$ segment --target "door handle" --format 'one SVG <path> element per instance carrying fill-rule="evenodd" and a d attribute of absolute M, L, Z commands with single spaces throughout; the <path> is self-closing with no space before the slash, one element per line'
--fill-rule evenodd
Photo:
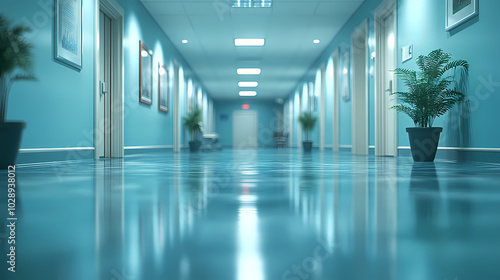
<path fill-rule="evenodd" d="M 105 82 L 102 82 L 101 80 L 101 90 L 100 94 L 103 95 L 108 92 L 106 90 Z"/>
<path fill-rule="evenodd" d="M 391 93 L 393 92 L 393 84 L 392 86 L 393 82 L 391 79 L 389 82 L 389 88 L 385 91 Z"/>

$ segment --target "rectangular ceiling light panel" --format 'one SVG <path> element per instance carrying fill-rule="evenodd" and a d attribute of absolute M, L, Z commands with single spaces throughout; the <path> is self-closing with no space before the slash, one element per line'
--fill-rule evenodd
<path fill-rule="evenodd" d="M 239 94 L 239 96 L 256 96 L 257 94 L 257 92 L 255 91 L 240 91 Z"/>
<path fill-rule="evenodd" d="M 261 69 L 259 68 L 238 68 L 237 70 L 237 74 L 242 75 L 259 75 L 261 73 Z"/>
<path fill-rule="evenodd" d="M 272 0 L 231 0 L 232 5 L 230 5 L 234 8 L 268 8 L 272 6 Z"/>
<path fill-rule="evenodd" d="M 234 45 L 237 46 L 264 46 L 265 40 L 263 39 L 234 39 Z"/>
<path fill-rule="evenodd" d="M 258 82 L 238 82 L 238 86 L 241 87 L 256 87 L 258 86 Z"/>

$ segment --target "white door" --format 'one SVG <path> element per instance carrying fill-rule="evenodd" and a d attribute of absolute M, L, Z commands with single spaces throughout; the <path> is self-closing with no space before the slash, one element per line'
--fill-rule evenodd
<path fill-rule="evenodd" d="M 354 33 L 352 37 L 352 154 L 368 155 L 368 97 L 367 68 L 368 64 L 367 55 L 368 50 L 367 39 L 368 30 L 366 20 Z"/>
<path fill-rule="evenodd" d="M 257 111 L 235 111 L 233 114 L 233 147 L 238 149 L 249 148 L 257 148 Z"/>
<path fill-rule="evenodd" d="M 107 16 L 104 12 L 100 11 L 99 28 L 99 60 L 100 58 L 99 67 L 99 97 L 97 106 L 98 110 L 97 135 L 96 140 L 100 142 L 97 146 L 97 153 L 99 158 L 107 158 L 111 157 L 111 149 L 112 145 L 111 138 L 111 89 L 112 85 L 111 72 L 111 18 Z"/>
<path fill-rule="evenodd" d="M 395 92 L 397 83 L 395 76 L 390 70 L 394 70 L 397 66 L 396 33 L 396 4 L 394 0 L 388 0 L 381 5 L 376 11 L 376 47 L 377 51 L 376 56 L 376 68 L 375 105 L 375 154 L 378 156 L 397 156 L 397 112 L 389 107 L 395 105 L 395 98 L 389 94 Z"/>

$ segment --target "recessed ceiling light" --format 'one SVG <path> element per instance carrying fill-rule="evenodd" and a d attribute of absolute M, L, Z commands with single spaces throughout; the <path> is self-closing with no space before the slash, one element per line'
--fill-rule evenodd
<path fill-rule="evenodd" d="M 259 75 L 261 73 L 261 69 L 259 68 L 238 68 L 237 70 L 237 74 L 242 75 Z"/>
<path fill-rule="evenodd" d="M 238 82 L 238 86 L 241 87 L 256 87 L 258 86 L 258 82 Z"/>
<path fill-rule="evenodd" d="M 231 0 L 231 7 L 236 8 L 252 8 L 250 7 L 259 8 L 267 8 L 272 6 L 272 0 Z"/>
<path fill-rule="evenodd" d="M 185 39 L 181 41 L 183 44 L 187 44 L 188 42 L 189 41 Z"/>
<path fill-rule="evenodd" d="M 319 39 L 315 39 L 314 41 L 313 39 L 313 43 L 317 44 L 321 42 L 320 41 Z"/>
<path fill-rule="evenodd" d="M 266 39 L 234 39 L 234 45 L 237 46 L 264 46 L 265 40 Z"/>
<path fill-rule="evenodd" d="M 257 92 L 255 91 L 240 91 L 239 94 L 239 96 L 256 96 L 257 94 Z"/>

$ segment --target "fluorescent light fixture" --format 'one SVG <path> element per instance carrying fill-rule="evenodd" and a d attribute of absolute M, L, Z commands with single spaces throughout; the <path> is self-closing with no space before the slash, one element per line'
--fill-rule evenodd
<path fill-rule="evenodd" d="M 239 96 L 256 96 L 257 94 L 257 92 L 255 91 L 240 91 L 239 94 Z"/>
<path fill-rule="evenodd" d="M 256 87 L 258 86 L 258 82 L 238 82 L 238 86 L 241 87 Z"/>
<path fill-rule="evenodd" d="M 313 43 L 317 44 L 321 42 L 320 41 L 319 39 L 315 39 L 314 41 L 313 39 Z"/>
<path fill-rule="evenodd" d="M 236 8 L 268 8 L 272 6 L 272 0 L 231 0 L 231 7 Z"/>
<path fill-rule="evenodd" d="M 188 42 L 189 41 L 185 39 L 181 41 L 183 44 L 187 44 Z"/>
<path fill-rule="evenodd" d="M 237 46 L 264 46 L 265 40 L 266 39 L 234 39 L 234 45 Z"/>
<path fill-rule="evenodd" d="M 242 75 L 259 75 L 261 73 L 261 69 L 259 68 L 238 68 L 237 70 L 237 74 Z"/>

